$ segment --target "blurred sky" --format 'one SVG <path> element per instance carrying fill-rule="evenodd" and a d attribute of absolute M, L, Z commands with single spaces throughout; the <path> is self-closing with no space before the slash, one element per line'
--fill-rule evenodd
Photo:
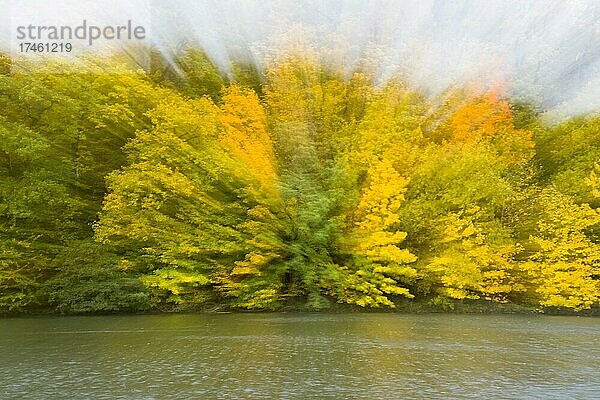
<path fill-rule="evenodd" d="M 408 0 L 404 1 L 342 0 L 319 1 L 199 0 L 149 0 L 152 42 L 168 54 L 169 49 L 184 41 L 200 44 L 226 72 L 231 57 L 239 54 L 250 57 L 259 65 L 269 58 L 291 47 L 310 47 L 329 60 L 349 69 L 358 62 L 367 62 L 375 66 L 382 80 L 396 72 L 402 72 L 412 83 L 423 87 L 434 93 L 456 83 L 475 82 L 485 85 L 501 84 L 514 94 L 535 100 L 557 117 L 600 110 L 600 0 L 500 0 L 462 1 Z M 122 15 L 124 11 L 135 14 L 139 4 L 126 1 L 40 1 L 29 7 L 32 15 L 63 15 L 68 4 L 70 17 L 90 18 L 90 14 L 102 12 L 105 17 Z M 0 17 L 0 46 L 6 49 L 10 32 L 10 18 L 5 11 Z M 0 13 L 9 8 L 10 0 L 0 0 Z"/>

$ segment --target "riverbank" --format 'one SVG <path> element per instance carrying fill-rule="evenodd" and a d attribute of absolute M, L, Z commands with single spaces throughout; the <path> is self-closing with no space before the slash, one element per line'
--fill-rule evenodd
<path fill-rule="evenodd" d="M 67 313 L 47 308 L 30 309 L 25 311 L 8 313 L 0 313 L 0 318 L 36 316 L 100 315 L 148 315 L 171 314 L 195 314 L 246 313 L 251 314 L 272 313 L 276 312 L 289 313 L 355 314 L 360 313 L 433 314 L 485 314 L 496 315 L 509 314 L 532 315 L 551 315 L 600 317 L 600 307 L 579 311 L 565 309 L 547 308 L 543 309 L 525 305 L 476 300 L 465 301 L 446 299 L 442 302 L 426 301 L 411 301 L 397 302 L 395 308 L 364 308 L 359 306 L 337 303 L 332 303 L 329 308 L 320 310 L 308 308 L 304 303 L 297 301 L 290 301 L 278 309 L 268 310 L 249 310 L 232 308 L 222 304 L 211 304 L 207 306 L 195 307 L 180 307 L 176 306 L 150 309 L 145 311 L 127 312 L 120 311 L 110 312 Z"/>

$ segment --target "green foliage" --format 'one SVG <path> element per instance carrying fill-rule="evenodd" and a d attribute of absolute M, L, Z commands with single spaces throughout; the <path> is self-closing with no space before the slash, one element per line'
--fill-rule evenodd
<path fill-rule="evenodd" d="M 239 86 L 248 88 L 255 92 L 260 98 L 264 98 L 264 93 L 263 88 L 265 79 L 254 63 L 250 61 L 239 61 L 234 63 L 232 67 L 233 71 L 233 82 Z"/>
<path fill-rule="evenodd" d="M 56 270 L 56 274 L 49 280 L 43 284 L 41 290 L 48 299 L 48 303 L 62 313 L 95 313 L 144 311 L 150 307 L 149 295 L 146 287 L 134 276 L 118 269 L 118 256 L 109 252 L 101 246 L 92 242 L 85 242 L 69 243 L 53 260 L 51 266 Z"/>
<path fill-rule="evenodd" d="M 586 180 L 589 176 L 600 159 L 600 117 L 595 116 L 583 116 L 566 121 L 550 129 L 542 130 L 536 135 L 536 161 L 543 165 L 542 177 L 548 184 L 552 184 L 561 192 L 572 196 L 577 203 L 587 203 L 594 207 L 600 207 L 600 199 L 590 191 Z"/>
<path fill-rule="evenodd" d="M 0 75 L 7 75 L 10 73 L 11 67 L 11 61 L 10 59 L 7 55 L 0 53 Z"/>
<path fill-rule="evenodd" d="M 0 303 L 0 312 L 46 304 L 39 288 L 56 273 L 52 260 L 72 241 L 92 238 L 91 225 L 96 218 L 106 191 L 104 176 L 121 165 L 125 159 L 120 149 L 136 130 L 146 127 L 150 122 L 145 114 L 155 100 L 163 97 L 161 90 L 151 86 L 144 76 L 135 74 L 114 75 L 96 74 L 85 75 L 19 74 L 0 75 L 0 180 L 0 240 L 3 250 L 0 256 L 2 272 L 0 279 L 1 297 L 11 297 L 10 301 Z"/>
<path fill-rule="evenodd" d="M 217 102 L 220 98 L 220 93 L 224 86 L 228 80 L 225 76 L 211 60 L 204 51 L 187 46 L 182 50 L 174 53 L 153 51 L 151 54 L 151 69 L 148 76 L 155 82 L 163 86 L 170 87 L 187 96 L 192 97 L 198 97 L 207 96 Z"/>

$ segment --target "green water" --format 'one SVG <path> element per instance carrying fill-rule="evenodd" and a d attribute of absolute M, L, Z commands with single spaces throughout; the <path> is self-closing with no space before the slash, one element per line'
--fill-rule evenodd
<path fill-rule="evenodd" d="M 0 399 L 364 399 L 600 399 L 600 318 L 488 315 L 306 314 L 220 314 L 216 315 L 174 315 L 24 318 L 0 320 Z"/>

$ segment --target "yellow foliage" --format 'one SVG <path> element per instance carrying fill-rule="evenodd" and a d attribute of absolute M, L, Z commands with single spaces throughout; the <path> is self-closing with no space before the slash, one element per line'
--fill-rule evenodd
<path fill-rule="evenodd" d="M 310 108 L 312 93 L 316 84 L 318 76 L 318 67 L 314 64 L 308 61 L 301 60 L 297 57 L 292 56 L 281 60 L 271 66 L 267 72 L 268 81 L 269 83 L 266 95 L 266 102 L 269 106 L 269 112 L 278 120 L 284 122 L 302 122 L 307 121 L 310 117 Z"/>
<path fill-rule="evenodd" d="M 598 304 L 600 300 L 600 281 L 594 277 L 600 275 L 600 245 L 591 241 L 584 232 L 589 228 L 600 224 L 600 212 L 585 204 L 575 205 L 570 197 L 551 188 L 545 190 L 539 198 L 545 212 L 538 224 L 539 235 L 530 238 L 538 247 L 538 251 L 531 256 L 524 267 L 531 275 L 542 306 L 571 308 L 575 310 L 586 309 Z"/>
<path fill-rule="evenodd" d="M 235 159 L 242 163 L 244 173 L 249 175 L 260 184 L 254 194 L 258 197 L 263 197 L 274 199 L 278 197 L 277 190 L 277 176 L 275 156 L 272 141 L 267 129 L 267 122 L 265 112 L 256 94 L 250 90 L 241 89 L 235 86 L 231 86 L 224 92 L 222 110 L 219 116 L 220 121 L 224 128 L 219 140 Z"/>
<path fill-rule="evenodd" d="M 152 288 L 166 291 L 170 293 L 169 300 L 176 303 L 180 303 L 184 301 L 182 296 L 186 294 L 194 294 L 195 288 L 209 284 L 210 280 L 204 275 L 193 272 L 187 272 L 179 270 L 167 269 L 158 269 L 151 274 L 140 277 L 141 281 Z"/>
<path fill-rule="evenodd" d="M 397 211 L 404 197 L 408 180 L 400 176 L 389 161 L 379 161 L 369 169 L 368 183 L 363 192 L 352 219 L 353 227 L 351 234 L 351 252 L 354 256 L 365 259 L 365 264 L 360 266 L 356 272 L 348 277 L 347 286 L 343 299 L 347 302 L 363 306 L 395 306 L 385 295 L 400 295 L 410 298 L 414 296 L 407 289 L 400 286 L 397 280 L 409 280 L 416 277 L 416 269 L 403 265 L 416 261 L 416 257 L 406 249 L 402 249 L 397 246 L 406 238 L 406 233 L 393 229 L 398 220 Z"/>
<path fill-rule="evenodd" d="M 439 276 L 445 294 L 449 297 L 459 299 L 469 298 L 473 299 L 484 298 L 497 301 L 505 301 L 510 293 L 523 291 L 524 287 L 518 282 L 518 277 L 514 275 L 518 265 L 512 260 L 513 255 L 521 251 L 519 246 L 509 242 L 496 243 L 489 238 L 484 227 L 489 224 L 485 224 L 485 218 L 480 207 L 473 206 L 463 211 L 449 214 L 439 220 L 440 230 L 439 243 L 444 245 L 441 255 L 434 257 L 425 268 L 430 274 Z M 490 225 L 487 229 L 497 229 Z"/>
<path fill-rule="evenodd" d="M 381 161 L 372 166 L 369 172 L 369 186 L 364 190 L 356 210 L 356 220 L 355 224 L 359 232 L 375 232 L 388 228 L 398 221 L 398 217 L 396 213 L 404 197 L 408 180 L 400 176 L 389 161 Z"/>

